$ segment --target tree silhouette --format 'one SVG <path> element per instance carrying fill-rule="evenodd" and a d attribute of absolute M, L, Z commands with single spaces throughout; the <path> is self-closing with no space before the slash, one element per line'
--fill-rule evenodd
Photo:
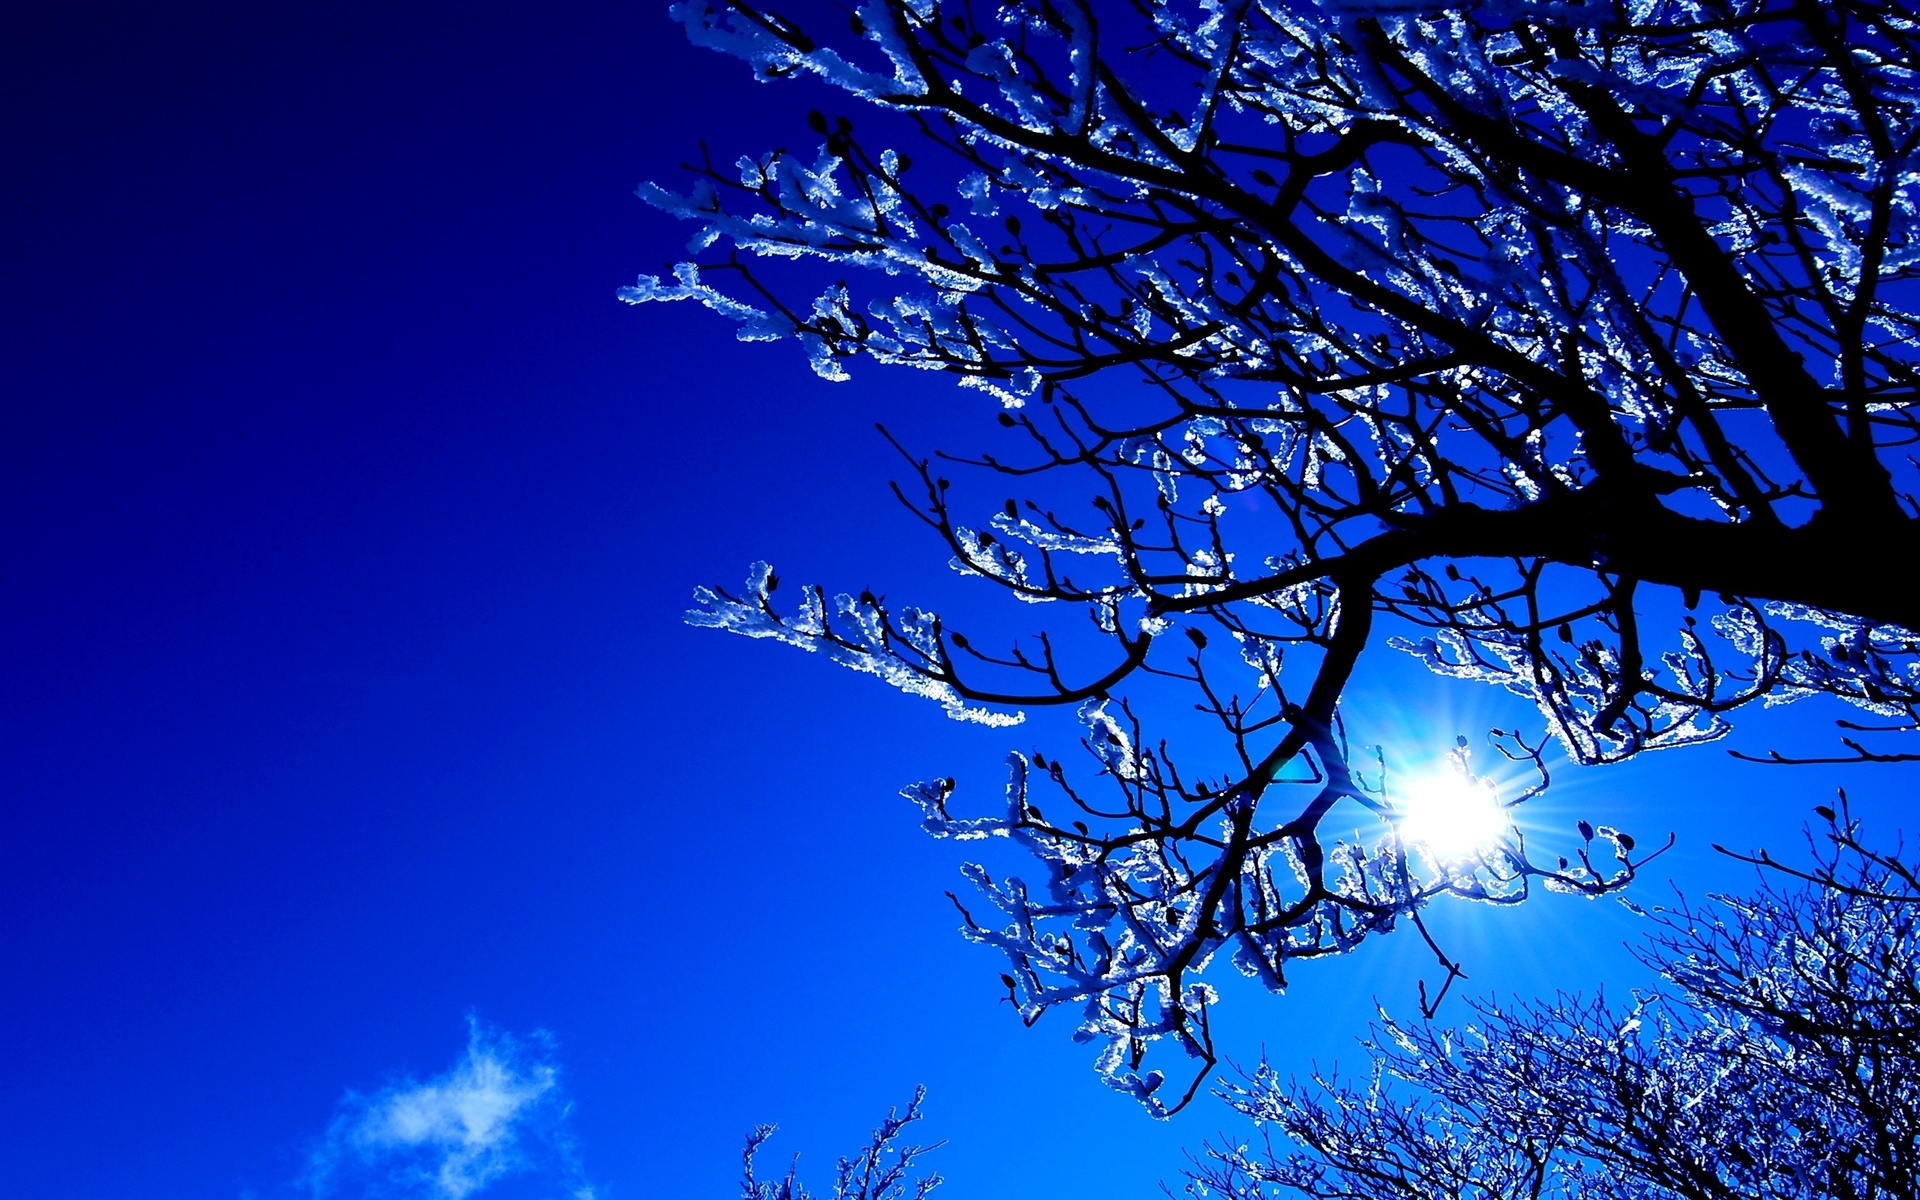
<path fill-rule="evenodd" d="M 1911 1197 L 1920 1183 L 1920 880 L 1901 858 L 1862 846 L 1853 823 L 1828 813 L 1816 868 L 1784 882 L 1777 873 L 1752 894 L 1663 912 L 1642 956 L 1664 983 L 1621 1004 L 1570 997 L 1512 1008 L 1478 1001 L 1473 1024 L 1461 1030 L 1386 1022 L 1367 1045 L 1371 1068 L 1363 1080 L 1286 1081 L 1264 1066 L 1228 1094 L 1232 1105 L 1286 1142 L 1212 1146 L 1191 1173 L 1189 1195 L 1257 1200 L 1287 1195 L 1346 1200 L 1667 1197 Z"/>
<path fill-rule="evenodd" d="M 1549 744 L 1588 764 L 1719 738 L 1740 705 L 1825 695 L 1862 707 L 1832 759 L 1914 759 L 1897 736 L 1920 727 L 1920 597 L 1896 564 L 1915 560 L 1916 331 L 1917 21 L 1902 5 L 1848 0 L 1496 0 L 1450 8 L 1392 0 L 866 2 L 837 39 L 750 5 L 687 0 L 674 10 L 696 42 L 743 57 L 763 81 L 812 76 L 868 108 L 876 134 L 814 112 L 819 149 L 698 165 L 684 195 L 648 185 L 645 198 L 700 225 L 689 260 L 622 293 L 630 301 L 695 300 L 738 322 L 743 340 L 796 339 L 830 380 L 857 358 L 946 371 L 997 401 L 1003 446 L 967 456 L 905 454 L 912 478 L 896 490 L 967 574 L 1093 620 L 990 651 L 926 610 L 807 587 L 788 608 L 764 563 L 739 593 L 702 588 L 692 621 L 814 650 L 978 722 L 1013 724 L 1021 706 L 1078 705 L 1100 791 L 1043 754 L 1015 755 L 1004 814 L 950 816 L 951 780 L 910 789 L 937 836 L 1013 838 L 1041 862 L 1037 885 L 969 869 L 994 917 L 963 908 L 968 934 L 1008 955 L 1007 989 L 1029 1023 L 1056 1005 L 1080 1006 L 1104 1076 L 1160 1114 L 1185 1105 L 1214 1059 L 1202 967 L 1218 952 L 1277 991 L 1292 960 L 1341 953 L 1446 895 L 1514 903 L 1536 886 L 1595 895 L 1628 883 L 1647 856 L 1623 833 L 1585 825 L 1569 856 L 1534 857 L 1505 814 L 1546 786 Z M 1495 683 L 1533 702 L 1546 732 L 1493 731 L 1502 792 L 1455 747 L 1454 802 L 1493 812 L 1491 832 L 1462 848 L 1418 832 L 1418 796 L 1347 740 L 1339 701 L 1363 651 L 1384 641 L 1446 676 Z M 1222 737 L 1175 757 L 1163 739 L 1167 686 L 1184 687 Z M 1182 1088 L 1141 1067 L 1152 1041 L 1169 1038 L 1201 1066 Z M 969 516 L 949 475 L 990 487 L 984 519 Z"/>
<path fill-rule="evenodd" d="M 837 1163 L 831 1200 L 924 1200 L 942 1181 L 938 1174 L 913 1175 L 916 1160 L 940 1146 L 940 1142 L 925 1146 L 904 1141 L 903 1135 L 908 1126 L 921 1119 L 924 1089 L 917 1090 L 904 1111 L 891 1110 L 873 1131 L 867 1144 L 851 1158 L 842 1157 Z M 799 1181 L 797 1154 L 783 1175 L 773 1180 L 759 1179 L 755 1166 L 760 1151 L 776 1129 L 771 1125 L 759 1125 L 748 1133 L 742 1157 L 741 1200 L 814 1200 L 814 1195 Z"/>

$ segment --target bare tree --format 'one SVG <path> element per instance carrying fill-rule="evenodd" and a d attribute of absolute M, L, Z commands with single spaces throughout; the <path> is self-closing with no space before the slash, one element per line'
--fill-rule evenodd
<path fill-rule="evenodd" d="M 1642 959 L 1660 973 L 1664 985 L 1619 1005 L 1570 997 L 1515 1008 L 1476 1002 L 1474 1023 L 1460 1030 L 1386 1022 L 1366 1046 L 1372 1070 L 1361 1080 L 1286 1081 L 1264 1066 L 1228 1094 L 1233 1106 L 1285 1141 L 1212 1146 L 1190 1175 L 1188 1194 L 1252 1200 L 1288 1195 L 1345 1200 L 1601 1198 L 1912 1198 L 1920 1186 L 1920 883 L 1909 864 L 1864 846 L 1843 814 L 1826 813 L 1813 871 L 1774 872 L 1753 894 L 1661 912 Z"/>
<path fill-rule="evenodd" d="M 904 1111 L 890 1110 L 863 1148 L 851 1158 L 842 1158 L 837 1162 L 832 1200 L 924 1200 L 943 1180 L 936 1173 L 914 1177 L 913 1166 L 920 1157 L 939 1147 L 940 1143 L 924 1146 L 903 1141 L 903 1135 L 908 1126 L 922 1118 L 923 1089 L 918 1089 Z M 760 1179 L 756 1172 L 756 1158 L 776 1127 L 762 1124 L 748 1133 L 742 1157 L 741 1200 L 814 1200 L 813 1194 L 799 1182 L 797 1154 L 784 1174 L 775 1180 Z"/>
<path fill-rule="evenodd" d="M 763 563 L 740 594 L 703 588 L 692 621 L 817 651 L 974 720 L 1010 725 L 1025 705 L 1078 705 L 1101 794 L 1040 753 L 1016 757 L 1003 815 L 951 817 L 948 780 L 911 789 L 935 835 L 1013 838 L 1042 862 L 1038 884 L 970 871 L 996 916 L 966 913 L 969 934 L 1006 952 L 1008 990 L 1029 1023 L 1055 1005 L 1081 1006 L 1106 1079 L 1162 1114 L 1187 1103 L 1214 1057 L 1202 968 L 1218 952 L 1277 991 L 1291 960 L 1341 953 L 1446 895 L 1513 903 L 1536 886 L 1594 894 L 1624 885 L 1646 858 L 1624 834 L 1585 826 L 1570 856 L 1534 857 L 1505 815 L 1546 785 L 1549 744 L 1588 764 L 1719 738 L 1737 707 L 1825 694 L 1861 706 L 1835 759 L 1919 758 L 1897 736 L 1920 728 L 1920 596 L 1897 567 L 1920 551 L 1909 447 L 1920 433 L 1914 197 L 1920 118 L 1914 13 L 1878 0 L 1492 0 L 1451 8 L 1400 0 L 866 1 L 838 39 L 742 2 L 685 0 L 675 10 L 696 42 L 743 57 L 764 81 L 811 76 L 871 110 L 877 136 L 814 112 L 819 148 L 695 166 L 689 192 L 643 188 L 651 202 L 701 224 L 689 260 L 622 293 L 631 302 L 693 299 L 738 322 L 743 340 L 796 338 L 828 379 L 856 358 L 947 371 L 996 400 L 1004 447 L 966 456 L 906 454 L 911 480 L 895 489 L 967 575 L 1092 619 L 1078 636 L 1057 625 L 1006 651 L 985 649 L 929 611 L 806 587 L 788 609 Z M 1417 797 L 1346 740 L 1339 702 L 1362 652 L 1385 641 L 1443 675 L 1498 684 L 1538 706 L 1546 732 L 1493 731 L 1491 749 L 1529 774 L 1497 795 L 1458 746 L 1453 798 L 1491 828 L 1464 848 L 1420 831 Z M 1148 725 L 1179 686 L 1222 735 L 1177 757 Z M 1140 1068 L 1152 1041 L 1168 1038 L 1202 1065 L 1183 1088 Z M 984 520 L 966 516 L 950 475 L 992 486 Z M 874 293 L 844 281 L 795 299 L 854 266 Z M 1033 776 L 1061 797 L 1042 815 Z"/>

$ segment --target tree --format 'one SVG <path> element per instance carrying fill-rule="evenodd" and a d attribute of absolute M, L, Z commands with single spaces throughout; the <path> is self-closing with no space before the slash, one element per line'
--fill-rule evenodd
<path fill-rule="evenodd" d="M 1920 1184 L 1920 879 L 1901 858 L 1864 847 L 1854 822 L 1827 812 L 1815 869 L 1783 878 L 1779 865 L 1753 894 L 1660 913 L 1642 956 L 1664 983 L 1622 1005 L 1573 997 L 1513 1007 L 1477 1001 L 1474 1024 L 1462 1030 L 1385 1022 L 1366 1046 L 1371 1068 L 1364 1080 L 1285 1081 L 1264 1065 L 1228 1094 L 1233 1107 L 1286 1139 L 1286 1146 L 1213 1145 L 1191 1173 L 1188 1194 L 1252 1200 L 1288 1195 L 1346 1200 L 1664 1197 L 1912 1197 Z"/>
<path fill-rule="evenodd" d="M 1029 1023 L 1056 1005 L 1080 1006 L 1105 1078 L 1162 1115 L 1188 1102 L 1214 1058 L 1202 969 L 1218 952 L 1278 991 L 1293 960 L 1341 953 L 1446 895 L 1510 904 L 1536 886 L 1595 895 L 1625 885 L 1648 856 L 1625 834 L 1584 824 L 1570 854 L 1535 857 L 1507 816 L 1546 785 L 1549 745 L 1586 764 L 1720 738 L 1735 708 L 1823 694 L 1861 706 L 1874 723 L 1843 722 L 1844 760 L 1914 759 L 1895 736 L 1920 728 L 1920 597 L 1893 568 L 1920 550 L 1909 446 L 1920 436 L 1914 164 L 1920 129 L 1913 14 L 1875 0 L 1491 0 L 1449 8 L 1414 0 L 1152 0 L 866 1 L 839 40 L 743 2 L 685 0 L 674 10 L 696 42 L 745 58 L 763 81 L 811 76 L 871 110 L 877 136 L 815 111 L 819 149 L 694 166 L 691 190 L 641 189 L 655 205 L 701 224 L 689 260 L 622 293 L 629 301 L 695 300 L 738 322 L 743 340 L 798 339 L 819 375 L 839 380 L 852 359 L 946 371 L 997 400 L 1005 447 L 968 456 L 905 456 L 914 482 L 895 489 L 969 576 L 1092 619 L 1091 635 L 1054 625 L 1008 651 L 985 650 L 928 610 L 807 587 L 788 611 L 764 563 L 739 594 L 702 588 L 691 621 L 820 652 L 976 722 L 1014 724 L 1021 706 L 1077 705 L 1102 795 L 1044 754 L 1015 755 L 1004 814 L 951 816 L 951 779 L 910 789 L 936 836 L 1012 838 L 1042 864 L 1037 886 L 968 868 L 996 917 L 965 915 L 967 934 L 1006 953 L 1008 991 Z M 1340 699 L 1363 652 L 1384 640 L 1445 676 L 1497 684 L 1533 702 L 1546 732 L 1492 731 L 1493 754 L 1531 773 L 1496 795 L 1463 739 L 1453 752 L 1452 803 L 1486 829 L 1464 846 L 1421 829 L 1418 794 L 1348 742 Z M 1178 686 L 1220 731 L 1217 743 L 1169 749 Z M 1166 1038 L 1200 1064 L 1183 1089 L 1142 1068 L 1148 1044 Z M 947 474 L 1022 492 L 979 521 Z M 857 266 L 878 286 L 869 298 L 832 274 Z"/>
<path fill-rule="evenodd" d="M 891 1110 L 871 1134 L 869 1141 L 854 1157 L 838 1159 L 832 1200 L 923 1200 L 943 1181 L 936 1173 L 913 1177 L 913 1166 L 921 1156 L 939 1147 L 940 1143 L 924 1146 L 902 1140 L 907 1127 L 922 1118 L 923 1089 L 918 1089 L 903 1112 Z M 813 1200 L 813 1195 L 798 1181 L 797 1158 L 777 1181 L 760 1179 L 755 1170 L 757 1156 L 776 1127 L 762 1124 L 748 1133 L 742 1157 L 741 1200 Z"/>

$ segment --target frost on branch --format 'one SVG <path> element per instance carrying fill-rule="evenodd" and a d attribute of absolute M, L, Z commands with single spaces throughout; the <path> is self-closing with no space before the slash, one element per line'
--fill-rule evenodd
<path fill-rule="evenodd" d="M 1255 824 L 1257 801 L 1240 785 L 1219 792 L 1202 780 L 1185 780 L 1164 746 L 1148 748 L 1128 707 L 1092 700 L 1080 707 L 1084 749 L 1097 778 L 1085 786 L 1040 753 L 1011 755 L 1004 816 L 956 819 L 947 808 L 953 780 L 918 784 L 903 793 L 920 808 L 929 833 L 962 841 L 1007 837 L 1035 859 L 1036 880 L 995 877 L 979 863 L 963 868 L 980 901 L 957 899 L 968 937 L 1006 955 L 1008 994 L 1029 1025 L 1059 1005 L 1081 1014 L 1076 1039 L 1098 1044 L 1097 1070 L 1110 1085 L 1138 1099 L 1155 1116 L 1167 1116 L 1190 1101 L 1216 1059 L 1209 1021 L 1216 990 L 1194 979 L 1222 951 L 1240 973 L 1282 992 L 1291 962 L 1341 953 L 1405 920 L 1427 937 L 1420 909 L 1443 894 L 1495 904 L 1520 903 L 1536 881 L 1552 890 L 1594 895 L 1626 884 L 1642 862 L 1629 835 L 1586 827 L 1576 862 L 1537 865 L 1511 822 L 1488 843 L 1450 854 L 1423 843 L 1403 824 L 1411 811 L 1385 775 L 1352 784 L 1378 820 L 1373 842 L 1338 842 L 1323 852 L 1317 840 Z M 1535 784 L 1505 799 L 1504 809 L 1519 805 L 1546 785 L 1538 748 L 1508 736 L 1498 748 L 1535 771 Z M 1141 1069 L 1148 1044 L 1165 1039 L 1192 1061 L 1171 1087 L 1164 1071 Z M 1323 774 L 1293 783 L 1324 803 L 1330 790 Z M 1453 767 L 1467 784 L 1485 785 L 1471 774 L 1465 745 L 1453 752 Z M 1048 818 L 1034 795 L 1036 773 L 1052 805 L 1072 815 Z M 1459 968 L 1428 938 L 1450 985 Z"/>
<path fill-rule="evenodd" d="M 694 597 L 699 606 L 686 614 L 690 625 L 721 629 L 755 638 L 771 638 L 804 650 L 821 652 L 839 664 L 876 676 L 906 693 L 935 700 L 955 719 L 994 726 L 1019 724 L 1022 715 L 968 705 L 945 676 L 946 653 L 941 645 L 938 616 L 908 607 L 893 615 L 872 593 L 835 595 L 830 608 L 822 590 L 814 586 L 803 587 L 797 611 L 784 617 L 775 610 L 771 597 L 779 581 L 768 563 L 754 563 L 741 598 L 716 588 L 698 588 Z"/>
<path fill-rule="evenodd" d="M 925 1089 L 918 1089 L 903 1113 L 892 1110 L 873 1132 L 868 1144 L 855 1157 L 838 1159 L 831 1200 L 924 1200 L 943 1180 L 935 1173 L 912 1179 L 912 1167 L 919 1157 L 939 1147 L 940 1143 L 924 1146 L 901 1141 L 907 1126 L 921 1119 Z M 759 1151 L 776 1130 L 773 1125 L 761 1125 L 748 1132 L 744 1151 L 740 1200 L 814 1200 L 814 1195 L 797 1180 L 798 1155 L 783 1176 L 773 1180 L 759 1179 L 754 1166 Z"/>
<path fill-rule="evenodd" d="M 1892 725 L 1867 726 L 1851 720 L 1840 720 L 1841 727 L 1854 732 L 1841 738 L 1850 756 L 1836 760 L 1787 759 L 1774 753 L 1770 760 L 1782 762 L 1833 761 L 1909 761 L 1920 755 L 1871 749 L 1860 740 L 1859 733 L 1920 728 L 1920 635 L 1907 628 L 1793 604 L 1775 603 L 1767 606 L 1767 614 L 1777 620 L 1803 623 L 1820 629 L 1818 649 L 1808 647 L 1783 660 L 1778 671 L 1779 688 L 1765 697 L 1768 704 L 1786 703 L 1817 695 L 1838 696 Z M 1725 617 L 1723 629 L 1729 640 L 1744 648 L 1759 645 L 1766 631 L 1754 614 L 1740 613 Z"/>
<path fill-rule="evenodd" d="M 1344 1078 L 1331 1072 L 1289 1081 L 1264 1064 L 1223 1095 L 1266 1136 L 1210 1147 L 1190 1174 L 1189 1196 L 1266 1200 L 1282 1195 L 1345 1200 L 1423 1200 L 1435 1196 L 1612 1198 L 1694 1196 L 1887 1198 L 1914 1194 L 1920 1127 L 1920 889 L 1907 862 L 1863 845 L 1842 801 L 1840 812 L 1823 808 L 1811 870 L 1762 859 L 1772 870 L 1756 891 L 1656 913 L 1640 957 L 1661 976 L 1657 987 L 1620 999 L 1572 997 L 1515 1007 L 1480 1000 L 1468 1025 L 1451 1029 L 1386 1019 L 1363 1048 L 1368 1069 Z"/>
<path fill-rule="evenodd" d="M 1021 1012 L 1076 1006 L 1108 1079 L 1165 1112 L 1191 1094 L 1141 1065 L 1155 1041 L 1209 1062 L 1207 967 L 1218 952 L 1276 988 L 1288 964 L 1411 925 L 1438 895 L 1509 901 L 1538 883 L 1592 893 L 1621 886 L 1644 859 L 1628 838 L 1579 825 L 1579 843 L 1531 857 L 1515 835 L 1462 862 L 1412 846 L 1396 763 L 1437 757 L 1454 729 L 1356 764 L 1341 698 L 1363 653 L 1395 645 L 1441 676 L 1507 688 L 1539 712 L 1545 729 L 1488 738 L 1525 782 L 1501 781 L 1508 806 L 1538 790 L 1549 745 L 1582 764 L 1726 738 L 1741 707 L 1815 696 L 1845 704 L 1840 760 L 1889 761 L 1920 724 L 1920 598 L 1899 568 L 1920 558 L 1920 219 L 1920 25 L 1906 7 L 1869 0 L 1583 0 L 1577 3 L 1274 3 L 870 0 L 845 26 L 810 30 L 746 4 L 688 3 L 675 10 L 695 41 L 741 58 L 798 104 L 842 105 L 768 137 L 796 148 L 699 162 L 685 181 L 641 194 L 697 228 L 683 260 L 622 293 L 630 302 L 695 301 L 736 322 L 745 339 L 792 338 L 828 380 L 870 363 L 939 370 L 986 394 L 997 440 L 977 450 L 904 455 L 904 501 L 958 572 L 1002 589 L 1042 631 L 1008 646 L 979 644 L 924 612 L 806 589 L 789 615 L 755 582 L 741 598 L 704 591 L 695 621 L 813 649 L 976 721 L 1052 705 L 1081 709 L 1098 797 L 1053 758 L 1025 757 L 1006 816 L 950 815 L 948 786 L 912 792 L 936 833 L 1016 841 L 1035 861 L 1025 880 L 976 874 L 967 932 L 1005 952 Z M 1037 816 L 1032 789 L 1064 791 L 1065 823 Z"/>

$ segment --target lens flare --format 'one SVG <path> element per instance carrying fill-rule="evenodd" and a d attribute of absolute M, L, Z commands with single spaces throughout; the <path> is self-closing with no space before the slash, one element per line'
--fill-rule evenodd
<path fill-rule="evenodd" d="M 1495 848 L 1512 826 L 1508 812 L 1499 802 L 1493 787 L 1487 782 L 1452 770 L 1428 775 L 1410 786 L 1400 804 L 1401 814 L 1396 824 L 1403 843 L 1421 846 L 1441 861 L 1457 861 L 1477 857 Z"/>

